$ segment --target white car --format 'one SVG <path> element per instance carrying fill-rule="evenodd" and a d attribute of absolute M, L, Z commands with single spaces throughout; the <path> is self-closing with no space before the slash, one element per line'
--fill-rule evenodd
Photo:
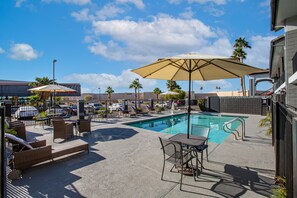
<path fill-rule="evenodd" d="M 121 107 L 122 108 L 124 107 L 119 103 L 113 103 L 110 107 L 109 105 L 109 110 L 112 111 L 119 111 Z"/>
<path fill-rule="evenodd" d="M 17 111 L 15 113 L 15 118 L 18 119 L 33 117 L 38 115 L 39 113 L 38 111 L 35 107 L 31 106 L 21 106 L 23 107 L 19 107 Z"/>

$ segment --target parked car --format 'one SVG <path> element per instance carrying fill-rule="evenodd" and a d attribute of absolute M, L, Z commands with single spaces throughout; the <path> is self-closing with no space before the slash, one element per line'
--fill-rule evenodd
<path fill-rule="evenodd" d="M 110 111 L 119 111 L 121 107 L 122 108 L 123 108 L 122 104 L 118 103 L 113 103 L 112 105 L 108 107 Z"/>
<path fill-rule="evenodd" d="M 90 103 L 89 106 L 93 108 L 93 109 L 97 111 L 101 108 L 103 107 L 103 105 L 99 103 Z"/>
<path fill-rule="evenodd" d="M 15 117 L 16 119 L 31 118 L 38 115 L 39 113 L 37 109 L 35 107 L 31 106 L 21 106 L 23 107 L 19 107 L 17 111 L 15 113 Z"/>
<path fill-rule="evenodd" d="M 61 115 L 65 114 L 65 112 L 61 106 L 57 105 L 55 107 L 51 107 L 46 110 L 46 113 L 49 114 L 54 114 L 55 113 L 57 115 Z"/>

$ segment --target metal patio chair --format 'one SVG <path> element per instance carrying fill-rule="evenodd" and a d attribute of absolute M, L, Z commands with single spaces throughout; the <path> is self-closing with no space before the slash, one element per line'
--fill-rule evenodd
<path fill-rule="evenodd" d="M 193 148 L 195 153 L 196 153 L 196 161 L 197 171 L 198 169 L 198 164 L 199 160 L 198 157 L 198 153 L 202 154 L 201 155 L 201 159 L 200 161 L 201 167 L 201 171 L 202 173 L 203 163 L 203 151 L 206 150 L 206 154 L 207 160 L 208 162 L 208 145 L 209 129 L 210 131 L 209 127 L 207 127 L 195 124 L 192 124 L 191 127 L 191 134 L 196 136 L 205 137 L 207 138 L 203 145 L 199 145 L 199 146 Z M 198 170 L 197 172 L 197 177 L 198 175 Z"/>
<path fill-rule="evenodd" d="M 184 172 L 184 166 L 191 162 L 191 167 L 194 179 L 195 181 L 195 173 L 193 168 L 192 159 L 195 157 L 191 155 L 191 150 L 187 150 L 179 143 L 171 141 L 170 140 L 159 137 L 160 142 L 162 146 L 164 160 L 163 163 L 163 167 L 162 171 L 161 180 L 163 180 L 164 170 L 165 166 L 165 162 L 169 162 L 169 163 L 173 164 L 173 166 L 170 171 L 171 173 L 174 166 L 176 168 L 181 168 L 180 171 L 181 175 L 180 184 L 180 190 L 182 190 L 182 179 Z"/>

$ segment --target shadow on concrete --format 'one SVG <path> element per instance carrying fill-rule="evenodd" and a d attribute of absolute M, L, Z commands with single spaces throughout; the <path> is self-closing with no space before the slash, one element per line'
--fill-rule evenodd
<path fill-rule="evenodd" d="M 249 190 L 253 192 L 263 196 L 270 197 L 271 193 L 272 193 L 271 188 L 273 184 L 273 179 L 259 175 L 256 171 L 253 171 L 248 167 L 243 168 L 232 165 L 226 164 L 224 167 L 224 174 L 215 176 L 220 179 L 217 183 L 212 186 L 211 190 L 224 197 L 228 198 L 239 197 L 244 194 Z"/>
<path fill-rule="evenodd" d="M 12 181 L 8 180 L 7 185 L 7 191 L 8 197 L 74 197 L 83 197 L 73 184 L 78 180 L 83 179 L 78 175 L 74 174 L 75 171 L 90 165 L 101 161 L 105 159 L 104 157 L 95 153 L 91 152 L 88 154 L 79 154 L 79 156 L 71 157 L 71 159 L 68 158 L 40 165 L 26 170 L 22 172 L 23 179 Z"/>
<path fill-rule="evenodd" d="M 90 146 L 97 144 L 98 140 L 100 142 L 112 141 L 117 140 L 122 140 L 130 138 L 137 134 L 138 132 L 134 130 L 129 128 L 124 128 L 115 127 L 111 128 L 108 128 L 93 130 L 91 134 L 86 134 L 82 139 L 88 142 Z"/>

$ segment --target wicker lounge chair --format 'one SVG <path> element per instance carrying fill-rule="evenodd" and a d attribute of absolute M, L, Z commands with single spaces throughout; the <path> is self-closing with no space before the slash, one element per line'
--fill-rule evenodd
<path fill-rule="evenodd" d="M 184 166 L 190 162 L 191 162 L 192 171 L 194 179 L 195 181 L 195 173 L 193 168 L 192 159 L 194 158 L 191 154 L 191 150 L 188 150 L 184 149 L 180 143 L 174 142 L 167 139 L 164 139 L 159 137 L 160 142 L 161 142 L 163 153 L 163 159 L 164 159 L 163 163 L 163 167 L 162 171 L 161 180 L 163 180 L 164 169 L 165 167 L 165 162 L 169 162 L 169 163 L 173 164 L 173 166 L 170 171 L 171 172 L 173 168 L 173 167 L 178 168 L 180 168 L 181 177 L 180 182 L 180 190 L 182 190 L 182 179 L 184 172 Z"/>
<path fill-rule="evenodd" d="M 19 143 L 19 149 L 13 152 L 13 157 L 10 161 L 11 166 L 12 164 L 12 169 L 16 169 L 21 170 L 28 168 L 34 165 L 66 155 L 73 154 L 79 152 L 89 151 L 88 143 L 78 139 L 64 143 L 50 145 L 46 145 L 46 141 L 44 140 L 39 141 L 35 142 L 27 142 L 10 134 L 5 134 L 6 138 L 7 138 Z"/>
<path fill-rule="evenodd" d="M 26 133 L 26 128 L 24 123 L 20 121 L 12 121 L 14 122 L 9 122 L 8 125 L 9 128 L 15 130 L 17 132 L 16 136 L 25 140 L 27 140 Z"/>
<path fill-rule="evenodd" d="M 53 127 L 54 127 L 53 140 L 57 139 L 58 138 L 67 139 L 71 137 L 73 137 L 73 123 L 67 123 L 61 118 L 60 118 L 57 117 L 52 119 Z"/>
<path fill-rule="evenodd" d="M 133 106 L 131 106 L 132 109 L 136 115 L 148 115 L 148 112 L 145 112 L 141 111 Z"/>
<path fill-rule="evenodd" d="M 90 132 L 91 134 L 91 121 L 92 117 L 90 116 L 89 115 L 88 119 L 84 120 L 78 120 L 78 131 L 79 133 L 86 132 Z"/>

